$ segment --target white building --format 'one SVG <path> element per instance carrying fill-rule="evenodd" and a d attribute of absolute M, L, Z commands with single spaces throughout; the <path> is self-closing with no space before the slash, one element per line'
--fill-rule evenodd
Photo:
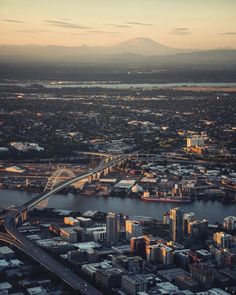
<path fill-rule="evenodd" d="M 219 288 L 215 288 L 208 290 L 208 294 L 211 295 L 228 295 L 231 293 L 226 292 Z"/>
<path fill-rule="evenodd" d="M 133 220 L 126 220 L 125 224 L 126 238 L 129 239 L 133 237 L 138 237 L 143 235 L 143 228 L 140 222 Z"/>
<path fill-rule="evenodd" d="M 86 230 L 86 234 L 88 234 L 88 236 L 93 238 L 93 240 L 97 242 L 98 241 L 105 241 L 106 237 L 106 227 L 105 225 L 103 226 L 87 228 Z"/>
<path fill-rule="evenodd" d="M 32 295 L 37 295 L 35 294 L 40 295 L 44 295 L 44 294 L 46 295 L 47 293 L 46 289 L 44 287 L 40 286 L 36 286 L 36 287 L 27 288 L 27 294 Z"/>
<path fill-rule="evenodd" d="M 76 217 L 76 218 L 79 222 L 82 227 L 86 227 L 91 226 L 93 222 L 91 218 L 80 217 Z"/>
<path fill-rule="evenodd" d="M 229 230 L 235 230 L 236 228 L 236 216 L 229 216 L 224 219 L 224 224 L 223 222 L 224 229 Z"/>
<path fill-rule="evenodd" d="M 13 257 L 15 253 L 12 249 L 7 246 L 4 246 L 0 247 L 0 256 L 11 258 Z"/>
<path fill-rule="evenodd" d="M 21 151 L 25 152 L 29 150 L 34 150 L 38 152 L 43 151 L 44 151 L 44 148 L 39 146 L 37 143 L 23 142 L 11 142 L 10 145 L 14 148 L 19 151 Z"/>
<path fill-rule="evenodd" d="M 187 140 L 187 148 L 196 147 L 200 147 L 204 146 L 205 142 L 204 138 L 200 136 L 195 136 L 191 137 L 188 137 Z"/>
<path fill-rule="evenodd" d="M 99 231 L 94 231 L 93 233 L 93 237 L 94 241 L 98 242 L 101 241 L 101 242 L 106 240 L 106 230 L 103 230 Z"/>

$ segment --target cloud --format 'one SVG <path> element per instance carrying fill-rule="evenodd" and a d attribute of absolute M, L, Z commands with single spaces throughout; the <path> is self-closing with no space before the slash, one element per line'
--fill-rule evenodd
<path fill-rule="evenodd" d="M 133 22 L 129 21 L 125 23 L 128 23 L 126 24 L 141 26 L 148 26 L 153 27 L 156 25 L 148 23 L 137 22 Z"/>
<path fill-rule="evenodd" d="M 221 35 L 236 35 L 236 32 L 224 32 L 222 33 L 218 33 Z"/>
<path fill-rule="evenodd" d="M 52 32 L 49 30 L 40 30 L 34 29 L 36 30 L 17 30 L 14 32 L 24 33 L 28 33 L 33 34 L 45 32 Z"/>
<path fill-rule="evenodd" d="M 117 24 L 106 24 L 106 25 L 119 28 L 130 28 L 133 26 L 129 25 Z"/>
<path fill-rule="evenodd" d="M 81 35 L 79 36 L 84 35 L 85 35 L 85 33 L 79 32 L 66 32 L 60 31 L 62 32 L 56 32 L 60 34 L 71 35 Z"/>
<path fill-rule="evenodd" d="M 17 23 L 25 24 L 24 23 L 24 22 L 19 20 L 11 19 L 3 19 L 4 22 Z"/>
<path fill-rule="evenodd" d="M 189 29 L 187 28 L 177 28 L 173 29 L 173 30 L 169 32 L 169 34 L 180 35 L 190 35 L 191 33 Z"/>
<path fill-rule="evenodd" d="M 107 31 L 97 30 L 93 30 L 91 31 L 87 31 L 88 33 L 101 34 L 119 34 L 117 32 L 111 31 Z"/>
<path fill-rule="evenodd" d="M 65 28 L 80 29 L 93 29 L 90 27 L 84 26 L 82 25 L 69 22 L 63 21 L 49 20 L 45 20 L 44 22 L 51 26 L 61 27 Z"/>

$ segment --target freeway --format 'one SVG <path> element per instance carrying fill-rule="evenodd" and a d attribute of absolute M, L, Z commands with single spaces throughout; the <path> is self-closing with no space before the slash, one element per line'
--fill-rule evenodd
<path fill-rule="evenodd" d="M 83 174 L 66 181 L 58 185 L 50 191 L 46 191 L 38 195 L 29 201 L 22 205 L 15 211 L 8 213 L 4 218 L 4 227 L 8 234 L 9 238 L 8 242 L 13 244 L 13 240 L 15 244 L 20 249 L 26 253 L 48 270 L 56 275 L 63 281 L 73 289 L 81 294 L 92 295 L 102 295 L 102 293 L 96 289 L 91 285 L 71 271 L 66 269 L 65 267 L 52 257 L 39 247 L 34 244 L 24 236 L 18 232 L 16 225 L 16 219 L 20 217 L 23 212 L 31 209 L 35 206 L 40 202 L 61 190 L 66 187 L 76 182 L 103 172 L 107 169 L 119 164 L 128 159 L 132 155 L 125 155 L 121 156 L 117 156 L 107 163 L 103 162 L 96 168 Z"/>
<path fill-rule="evenodd" d="M 125 160 L 130 156 L 128 155 L 124 155 L 126 156 L 118 156 L 116 157 L 111 161 L 107 163 L 103 163 L 96 168 L 81 175 L 75 177 L 64 182 L 63 182 L 56 186 L 50 191 L 46 191 L 38 195 L 21 206 L 18 210 L 21 214 L 24 210 L 28 210 L 35 206 L 39 203 L 45 199 L 58 192 L 74 183 L 87 178 L 95 175 L 98 173 L 102 173 L 104 170 L 114 166 Z"/>
<path fill-rule="evenodd" d="M 42 266 L 60 278 L 75 291 L 79 291 L 80 294 L 87 295 L 102 295 L 102 293 L 91 285 L 86 282 L 85 280 L 78 276 L 76 274 L 65 267 L 50 255 L 39 247 L 29 241 L 29 240 L 19 233 L 15 227 L 11 227 L 11 235 L 0 233 L 0 240 L 13 245 L 25 253 L 36 261 Z"/>
<path fill-rule="evenodd" d="M 26 238 L 22 234 L 18 232 L 16 225 L 16 219 L 20 217 L 22 213 L 31 209 L 39 203 L 54 194 L 76 182 L 100 174 L 106 170 L 115 166 L 134 156 L 143 155 L 140 153 L 134 153 L 132 154 L 112 157 L 114 158 L 108 162 L 103 162 L 96 168 L 83 174 L 63 182 L 56 186 L 50 191 L 46 191 L 36 196 L 35 197 L 19 207 L 16 211 L 13 211 L 7 214 L 4 219 L 4 227 L 8 233 L 7 237 L 0 233 L 0 239 L 5 240 L 5 241 L 14 245 L 26 253 L 48 270 L 56 275 L 63 281 L 73 289 L 81 294 L 92 295 L 102 295 L 102 293 L 89 284 L 83 279 L 71 271 L 66 269 L 63 265 L 53 258 L 43 250 L 34 244 Z M 184 159 L 177 159 L 181 161 L 187 161 Z"/>
<path fill-rule="evenodd" d="M 17 248 L 23 251 L 24 253 L 24 249 L 21 243 L 20 243 L 11 236 L 9 234 L 1 233 L 0 234 L 0 241 L 2 241 L 9 244 L 13 245 Z"/>

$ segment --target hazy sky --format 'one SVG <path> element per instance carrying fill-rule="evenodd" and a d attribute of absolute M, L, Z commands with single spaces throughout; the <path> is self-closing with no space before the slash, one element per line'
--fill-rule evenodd
<path fill-rule="evenodd" d="M 0 44 L 17 44 L 21 45 L 28 44 L 77 46 L 84 44 L 97 46 L 112 45 L 136 37 L 147 37 L 159 42 L 173 47 L 186 48 L 198 48 L 203 49 L 221 47 L 231 47 L 236 48 L 236 0 L 0 0 Z"/>

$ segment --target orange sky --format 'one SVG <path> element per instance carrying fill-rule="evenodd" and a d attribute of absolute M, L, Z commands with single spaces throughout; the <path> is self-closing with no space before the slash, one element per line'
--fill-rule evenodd
<path fill-rule="evenodd" d="M 27 44 L 50 45 L 79 46 L 83 44 L 94 46 L 103 46 L 112 45 L 136 37 L 147 37 L 169 46 L 183 48 L 195 48 L 204 49 L 222 47 L 229 47 L 236 48 L 236 0 L 113 0 L 0 0 L 0 44 L 14 44 L 23 45 Z"/>

